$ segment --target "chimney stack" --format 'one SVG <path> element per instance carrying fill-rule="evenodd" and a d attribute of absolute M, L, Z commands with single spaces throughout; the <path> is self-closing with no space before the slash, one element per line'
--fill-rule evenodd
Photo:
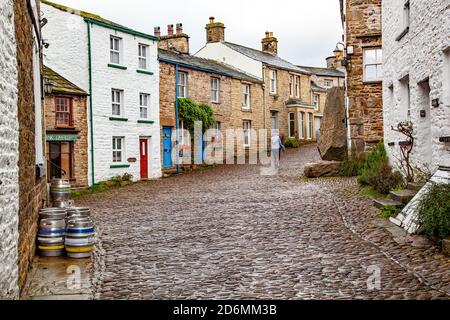
<path fill-rule="evenodd" d="M 154 36 L 159 38 L 161 35 L 161 29 L 158 25 L 158 27 L 154 27 Z"/>
<path fill-rule="evenodd" d="M 189 54 L 189 36 L 183 32 L 183 27 L 182 23 L 176 23 L 176 34 L 174 34 L 174 25 L 170 23 L 167 27 L 167 35 L 161 36 L 160 28 L 155 26 L 155 35 L 161 39 L 158 43 L 158 48 L 172 51 L 185 54 Z"/>
<path fill-rule="evenodd" d="M 277 47 L 278 43 L 278 42 L 277 38 L 274 37 L 272 32 L 267 31 L 266 34 L 265 38 L 262 39 L 262 51 L 268 53 L 275 55 L 277 55 L 278 51 Z"/>
<path fill-rule="evenodd" d="M 173 24 L 169 24 L 171 25 L 168 25 L 167 30 L 168 28 L 168 36 L 173 36 L 174 34 L 174 28 Z"/>
<path fill-rule="evenodd" d="M 210 16 L 209 21 L 210 19 L 209 24 L 206 25 L 206 39 L 207 43 L 212 43 L 221 42 L 225 41 L 225 26 L 224 24 L 219 22 L 215 22 L 215 18 Z"/>

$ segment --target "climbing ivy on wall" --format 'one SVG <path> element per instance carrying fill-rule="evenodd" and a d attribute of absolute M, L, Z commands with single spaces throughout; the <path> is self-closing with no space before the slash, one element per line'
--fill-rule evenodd
<path fill-rule="evenodd" d="M 179 104 L 178 108 L 179 118 L 184 121 L 184 127 L 192 133 L 194 129 L 194 121 L 201 121 L 203 124 L 203 131 L 205 131 L 213 126 L 216 122 L 214 117 L 214 113 L 210 105 L 204 104 L 199 104 L 188 98 L 179 98 Z"/>

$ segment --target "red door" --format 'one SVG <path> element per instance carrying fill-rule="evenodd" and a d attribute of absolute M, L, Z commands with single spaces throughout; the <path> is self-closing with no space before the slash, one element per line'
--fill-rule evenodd
<path fill-rule="evenodd" d="M 140 171 L 141 179 L 148 179 L 148 140 L 146 139 L 140 139 Z"/>

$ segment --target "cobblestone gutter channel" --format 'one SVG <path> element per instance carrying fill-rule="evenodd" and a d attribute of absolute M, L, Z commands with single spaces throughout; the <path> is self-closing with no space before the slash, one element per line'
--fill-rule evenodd
<path fill-rule="evenodd" d="M 377 210 L 372 207 L 371 200 L 359 194 L 355 179 L 339 178 L 308 180 L 300 179 L 304 164 L 318 158 L 314 145 L 285 153 L 279 176 L 261 176 L 258 166 L 221 166 L 207 170 L 134 185 L 81 199 L 79 204 L 91 206 L 98 231 L 99 241 L 94 256 L 94 267 L 91 284 L 95 299 L 435 299 L 449 299 L 450 261 L 416 238 L 404 236 L 389 223 L 377 217 Z M 368 270 L 374 266 L 380 269 L 381 286 L 375 290 L 367 287 Z"/>

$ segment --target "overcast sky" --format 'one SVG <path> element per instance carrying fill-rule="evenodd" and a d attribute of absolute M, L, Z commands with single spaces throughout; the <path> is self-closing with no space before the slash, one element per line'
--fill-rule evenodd
<path fill-rule="evenodd" d="M 225 40 L 261 50 L 261 40 L 266 31 L 273 31 L 279 42 L 278 52 L 279 56 L 295 64 L 313 66 L 325 66 L 325 58 L 331 55 L 342 34 L 338 0 L 168 0 L 52 0 L 54 2 L 69 6 L 73 8 L 98 14 L 105 18 L 142 32 L 153 34 L 153 27 L 160 26 L 163 35 L 167 33 L 167 24 L 183 23 L 184 30 L 190 37 L 191 54 L 197 52 L 205 43 L 205 26 L 208 22 L 210 16 L 214 16 L 217 22 L 222 22 L 226 25 Z"/>

